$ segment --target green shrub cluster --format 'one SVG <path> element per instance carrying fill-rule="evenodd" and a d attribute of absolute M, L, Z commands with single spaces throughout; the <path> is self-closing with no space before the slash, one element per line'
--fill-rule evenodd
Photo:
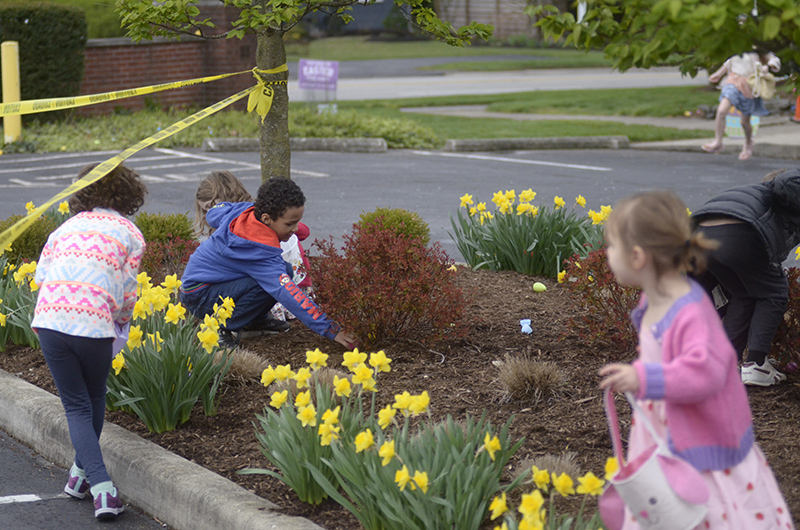
<path fill-rule="evenodd" d="M 362 234 L 376 230 L 389 229 L 397 234 L 413 238 L 418 238 L 421 242 L 423 246 L 427 246 L 430 240 L 430 230 L 428 224 L 420 217 L 418 213 L 398 208 L 388 208 L 380 207 L 371 212 L 365 212 L 360 215 L 359 221 L 356 225 Z"/>
<path fill-rule="evenodd" d="M 176 238 L 188 240 L 194 239 L 194 234 L 191 221 L 186 214 L 169 214 L 141 212 L 135 217 L 134 222 L 141 231 L 147 243 L 156 242 L 168 242 Z"/>
<path fill-rule="evenodd" d="M 21 94 L 23 100 L 78 96 L 84 71 L 84 49 L 87 37 L 87 26 L 83 10 L 77 7 L 43 3 L 20 2 L 0 3 L 0 41 L 19 41 L 19 51 Z M 49 119 L 60 113 L 46 113 Z"/>
<path fill-rule="evenodd" d="M 38 260 L 50 234 L 61 223 L 53 216 L 46 215 L 39 218 L 12 243 L 10 250 L 6 250 L 6 255 L 10 263 L 14 264 L 23 261 L 33 261 Z M 24 215 L 16 214 L 0 222 L 0 234 L 18 221 L 25 217 Z"/>

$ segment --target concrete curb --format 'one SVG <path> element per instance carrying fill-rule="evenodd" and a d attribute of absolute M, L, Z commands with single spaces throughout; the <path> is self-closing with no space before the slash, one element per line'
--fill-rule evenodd
<path fill-rule="evenodd" d="M 290 138 L 290 151 L 332 151 L 343 152 L 376 153 L 386 152 L 388 148 L 386 141 L 382 138 Z M 203 139 L 201 150 L 215 152 L 229 151 L 241 151 L 256 152 L 260 151 L 260 141 L 256 138 L 229 138 L 209 139 Z"/>
<path fill-rule="evenodd" d="M 792 160 L 796 160 L 800 159 L 800 145 L 785 145 L 755 142 L 753 153 L 754 157 L 774 158 Z M 685 144 L 665 142 L 650 142 L 634 143 L 630 145 L 630 149 L 660 151 L 688 152 L 705 153 L 700 147 L 701 142 L 696 140 L 694 144 Z M 723 147 L 719 154 L 726 155 L 737 155 L 741 150 L 741 145 L 732 143 Z"/>
<path fill-rule="evenodd" d="M 132 504 L 177 530 L 218 530 L 222 529 L 253 530 L 275 529 L 286 530 L 324 530 L 315 524 L 303 518 L 283 515 L 273 511 L 277 506 L 222 477 L 116 425 L 106 422 L 101 439 L 101 444 L 108 471 L 121 492 L 123 500 Z M 0 426 L 11 436 L 32 448 L 50 461 L 68 468 L 72 463 L 74 455 L 70 441 L 66 419 L 59 398 L 0 369 Z"/>
<path fill-rule="evenodd" d="M 630 140 L 625 136 L 595 136 L 592 137 L 529 138 L 485 139 L 447 140 L 442 150 L 452 152 L 487 151 L 503 150 L 501 151 L 524 150 L 567 149 L 596 149 L 601 148 L 616 149 L 627 148 Z"/>

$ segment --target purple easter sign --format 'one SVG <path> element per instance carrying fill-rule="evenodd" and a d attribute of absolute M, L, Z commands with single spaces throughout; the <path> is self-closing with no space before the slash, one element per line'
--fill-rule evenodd
<path fill-rule="evenodd" d="M 299 59 L 298 85 L 300 89 L 333 91 L 336 90 L 338 77 L 338 61 L 333 61 L 311 60 Z"/>

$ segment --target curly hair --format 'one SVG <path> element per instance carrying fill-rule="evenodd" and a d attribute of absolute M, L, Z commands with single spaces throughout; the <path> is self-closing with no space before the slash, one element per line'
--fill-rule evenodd
<path fill-rule="evenodd" d="M 281 178 L 273 177 L 259 187 L 254 205 L 256 217 L 260 219 L 265 212 L 271 219 L 276 220 L 280 217 L 290 208 L 304 206 L 306 200 L 304 195 L 298 185 L 292 180 L 288 178 Z"/>
<path fill-rule="evenodd" d="M 205 217 L 210 207 L 220 202 L 251 202 L 253 198 L 238 178 L 229 171 L 225 170 L 212 170 L 208 176 L 201 181 L 196 191 L 195 214 L 194 228 L 197 235 L 204 235 L 212 233 L 213 229 L 208 224 Z"/>
<path fill-rule="evenodd" d="M 97 207 L 107 208 L 115 210 L 121 214 L 127 216 L 133 215 L 144 204 L 144 197 L 147 192 L 146 187 L 135 170 L 126 167 L 120 164 L 101 179 L 78 191 L 69 198 L 68 203 L 71 213 L 75 214 L 85 211 L 90 211 Z M 82 178 L 99 165 L 95 163 L 86 166 L 78 173 L 78 179 Z"/>

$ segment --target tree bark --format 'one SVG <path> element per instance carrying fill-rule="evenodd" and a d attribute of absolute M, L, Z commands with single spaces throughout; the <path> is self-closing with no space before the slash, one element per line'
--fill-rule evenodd
<path fill-rule="evenodd" d="M 288 119 L 288 89 L 286 83 L 271 85 L 274 90 L 274 97 L 271 108 L 265 119 L 260 125 L 259 137 L 260 141 L 260 158 L 262 183 L 272 177 L 291 178 L 291 156 L 289 142 Z M 278 67 L 286 62 L 286 55 L 281 31 L 273 28 L 258 30 L 257 37 L 256 66 L 261 70 L 266 70 Z M 263 80 L 268 81 L 288 80 L 288 72 L 281 73 L 264 76 Z"/>

